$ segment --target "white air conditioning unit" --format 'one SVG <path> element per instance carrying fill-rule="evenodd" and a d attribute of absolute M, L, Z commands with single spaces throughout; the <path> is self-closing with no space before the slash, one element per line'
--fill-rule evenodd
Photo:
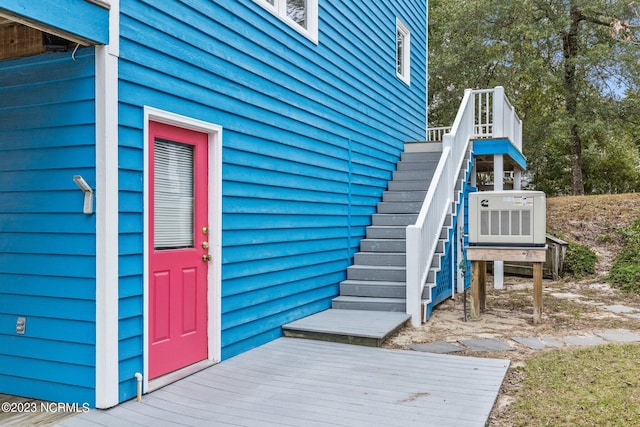
<path fill-rule="evenodd" d="M 544 246 L 546 242 L 546 203 L 545 194 L 540 191 L 531 191 L 512 190 L 508 191 L 488 191 L 469 193 L 469 246 Z"/>

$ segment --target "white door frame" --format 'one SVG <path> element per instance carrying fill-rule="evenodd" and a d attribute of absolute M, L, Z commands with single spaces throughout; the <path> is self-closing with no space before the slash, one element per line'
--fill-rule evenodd
<path fill-rule="evenodd" d="M 143 323 L 144 333 L 143 347 L 144 351 L 143 357 L 144 361 L 143 387 L 145 392 L 149 391 L 148 366 L 148 351 L 149 303 L 148 299 L 149 279 L 149 256 L 147 243 L 150 237 L 148 211 L 149 213 L 149 121 L 167 124 L 208 134 L 208 162 L 209 166 L 208 175 L 208 199 L 209 203 L 208 218 L 210 252 L 213 260 L 209 265 L 208 274 L 208 363 L 218 363 L 221 358 L 221 252 L 222 210 L 222 130 L 221 126 L 151 107 L 144 106 L 144 238 L 144 277 L 143 281 L 144 301 L 144 319 Z M 191 372 L 185 372 L 185 376 Z"/>

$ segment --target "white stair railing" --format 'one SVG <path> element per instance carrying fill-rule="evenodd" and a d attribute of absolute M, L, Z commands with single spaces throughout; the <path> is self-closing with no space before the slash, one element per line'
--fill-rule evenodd
<path fill-rule="evenodd" d="M 451 126 L 446 126 L 448 127 L 440 127 L 428 128 L 427 135 L 427 142 L 442 142 L 443 140 L 443 136 L 451 131 Z"/>
<path fill-rule="evenodd" d="M 521 152 L 522 122 L 505 96 L 502 86 L 487 90 L 466 90 L 452 128 L 436 128 L 433 133 L 426 133 L 432 142 L 439 138 L 443 144 L 443 151 L 421 209 L 415 224 L 406 227 L 406 255 L 407 259 L 406 282 L 406 312 L 411 315 L 411 324 L 417 328 L 425 319 L 427 309 L 423 305 L 422 296 L 443 225 L 448 214 L 452 213 L 452 205 L 457 177 L 464 160 L 470 140 L 480 138 L 508 138 Z M 448 133 L 443 133 L 444 129 L 448 129 Z"/>

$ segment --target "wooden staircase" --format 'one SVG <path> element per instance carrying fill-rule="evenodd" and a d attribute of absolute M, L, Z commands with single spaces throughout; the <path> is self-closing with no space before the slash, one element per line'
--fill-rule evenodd
<path fill-rule="evenodd" d="M 477 155 L 505 155 L 502 148 L 489 146 L 488 151 L 479 154 L 475 150 L 475 142 L 483 140 L 509 142 L 514 161 L 523 168 L 526 164 L 522 152 L 522 122 L 504 93 L 504 88 L 499 86 L 492 89 L 466 90 L 452 127 L 427 128 L 427 140 L 440 142 L 408 143 L 374 216 L 346 278 L 340 285 L 340 295 L 333 300 L 332 308 L 284 326 L 284 335 L 379 346 L 385 338 L 411 319 L 412 325 L 417 326 L 427 317 L 433 305 L 451 296 L 457 269 L 454 251 L 459 251 L 453 240 L 459 238 L 460 207 L 471 168 Z M 409 225 L 411 251 L 408 255 L 410 270 L 407 281 L 407 241 L 406 230 Z M 421 212 L 426 193 L 430 204 Z"/>
<path fill-rule="evenodd" d="M 415 223 L 442 152 L 440 143 L 409 144 L 412 150 L 405 150 L 388 185 L 388 190 L 383 193 L 382 200 L 377 206 L 377 213 L 373 215 L 371 225 L 367 227 L 366 236 L 361 242 L 360 251 L 354 255 L 354 264 L 347 269 L 347 278 L 340 285 L 340 295 L 333 300 L 331 309 L 288 324 L 283 327 L 285 336 L 318 339 L 363 345 L 380 346 L 384 339 L 404 325 L 409 318 L 406 312 L 406 226 Z M 425 288 L 425 293 L 431 289 Z"/>
<path fill-rule="evenodd" d="M 347 269 L 347 279 L 340 284 L 340 296 L 333 300 L 332 308 L 354 310 L 406 312 L 405 298 L 406 294 L 406 226 L 414 223 L 421 208 L 430 182 L 441 155 L 441 150 L 403 153 L 386 191 L 383 194 L 382 200 L 377 206 L 377 213 L 372 216 L 372 225 L 367 227 L 366 238 L 361 241 L 360 252 L 355 254 L 354 264 Z"/>

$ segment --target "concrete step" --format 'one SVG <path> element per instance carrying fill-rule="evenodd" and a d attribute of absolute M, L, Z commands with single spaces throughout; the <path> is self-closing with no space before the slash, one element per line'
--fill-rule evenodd
<path fill-rule="evenodd" d="M 382 202 L 423 202 L 427 193 L 427 190 L 421 191 L 401 191 L 394 190 L 390 191 L 386 191 L 383 193 Z"/>
<path fill-rule="evenodd" d="M 358 265 L 399 266 L 406 266 L 406 256 L 405 252 L 399 253 L 371 252 L 359 252 L 354 255 L 354 265 Z"/>
<path fill-rule="evenodd" d="M 406 294 L 406 282 L 386 281 L 374 281 L 352 280 L 348 279 L 340 283 L 340 295 L 347 296 L 367 297 L 386 298 L 405 298 Z"/>
<path fill-rule="evenodd" d="M 402 239 L 406 238 L 406 226 L 368 226 L 366 229 L 366 238 L 375 239 Z"/>
<path fill-rule="evenodd" d="M 332 309 L 358 310 L 371 311 L 385 311 L 406 313 L 406 300 L 403 298 L 383 298 L 365 297 L 343 296 L 339 296 L 332 301 Z"/>
<path fill-rule="evenodd" d="M 422 205 L 423 201 L 417 202 L 379 202 L 377 206 L 377 212 L 390 214 L 397 213 L 419 213 Z"/>
<path fill-rule="evenodd" d="M 370 346 L 381 346 L 387 337 L 393 334 L 407 322 L 410 317 L 407 313 L 371 311 L 329 309 L 290 323 L 283 326 L 284 336 Z"/>
<path fill-rule="evenodd" d="M 393 225 L 403 226 L 415 224 L 418 214 L 381 214 L 379 213 L 372 216 L 372 225 L 377 226 L 395 226 Z"/>
<path fill-rule="evenodd" d="M 406 239 L 362 239 L 360 244 L 360 248 L 361 252 L 381 252 L 406 253 Z"/>
<path fill-rule="evenodd" d="M 391 281 L 402 282 L 406 281 L 406 266 L 388 266 L 354 265 L 347 267 L 347 280 L 376 281 Z"/>

